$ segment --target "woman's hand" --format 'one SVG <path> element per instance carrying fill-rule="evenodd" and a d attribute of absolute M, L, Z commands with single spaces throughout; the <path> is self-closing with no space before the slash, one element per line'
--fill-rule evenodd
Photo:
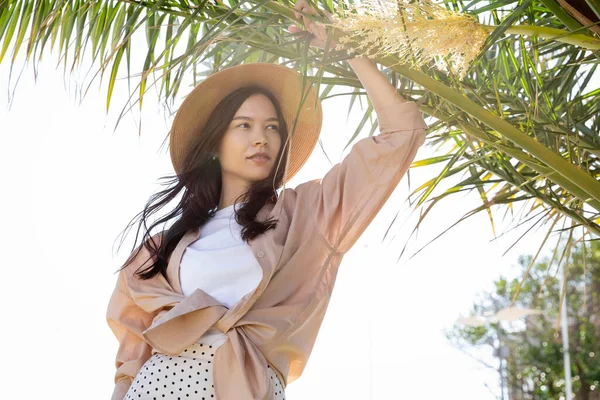
<path fill-rule="evenodd" d="M 376 112 L 380 111 L 397 103 L 406 101 L 403 97 L 398 94 L 396 89 L 378 69 L 374 63 L 367 58 L 350 58 L 348 61 L 365 89 L 370 100 Z M 325 48 L 327 37 L 327 33 L 325 27 L 319 26 L 308 18 L 300 14 L 300 12 L 310 15 L 319 15 L 319 13 L 308 4 L 307 0 L 297 0 L 294 7 L 294 13 L 296 18 L 302 17 L 308 32 L 314 35 L 309 44 L 321 48 Z M 289 27 L 289 33 L 296 33 L 305 31 L 295 25 Z M 324 11 L 324 13 L 330 22 L 332 21 L 332 14 Z M 336 44 L 332 39 L 330 46 L 333 50 Z"/>
<path fill-rule="evenodd" d="M 320 15 L 317 11 L 308 4 L 307 0 L 297 0 L 294 7 L 295 12 L 294 14 L 296 18 L 302 17 L 304 26 L 306 27 L 306 31 L 295 25 L 290 25 L 288 31 L 293 34 L 300 32 L 307 31 L 315 36 L 310 40 L 310 45 L 324 49 L 326 45 L 327 37 L 327 32 L 325 27 L 319 26 L 314 22 L 299 12 L 301 12 L 310 15 Z M 331 14 L 323 9 L 323 12 L 330 22 L 332 21 Z M 330 48 L 333 49 L 337 43 L 332 39 L 330 43 Z"/>

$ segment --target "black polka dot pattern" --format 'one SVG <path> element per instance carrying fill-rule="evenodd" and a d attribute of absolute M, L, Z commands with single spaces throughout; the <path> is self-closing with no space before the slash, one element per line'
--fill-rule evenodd
<path fill-rule="evenodd" d="M 213 346 L 201 343 L 195 343 L 176 356 L 171 356 L 160 353 L 155 354 L 140 368 L 123 400 L 186 400 L 190 399 L 205 400 L 216 400 L 212 378 L 212 370 L 214 355 L 217 349 Z M 280 381 L 269 365 L 268 371 L 274 390 L 272 400 L 285 400 L 285 393 Z"/>

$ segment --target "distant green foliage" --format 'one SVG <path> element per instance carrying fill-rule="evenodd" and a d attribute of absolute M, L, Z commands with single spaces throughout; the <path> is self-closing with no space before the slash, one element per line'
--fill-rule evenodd
<path fill-rule="evenodd" d="M 455 325 L 447 334 L 448 338 L 460 348 L 497 349 L 499 335 L 508 350 L 506 361 L 507 381 L 511 400 L 531 399 L 546 400 L 555 400 L 564 395 L 564 377 L 562 344 L 560 336 L 555 336 L 562 283 L 555 274 L 557 266 L 553 263 L 549 270 L 549 259 L 534 264 L 522 286 L 514 306 L 543 310 L 543 315 L 528 316 L 520 332 L 511 332 L 506 323 L 489 323 L 477 328 Z M 580 243 L 575 247 L 568 264 L 569 279 L 567 293 L 570 353 L 573 390 L 579 400 L 597 399 L 600 394 L 600 241 L 587 242 L 585 267 L 583 261 L 584 249 Z M 478 302 L 473 305 L 472 315 L 481 315 L 488 311 L 494 313 L 511 304 L 521 278 L 511 279 L 501 277 L 495 283 L 495 292 L 485 293 Z M 532 256 L 523 256 L 518 260 L 524 274 L 531 261 Z"/>

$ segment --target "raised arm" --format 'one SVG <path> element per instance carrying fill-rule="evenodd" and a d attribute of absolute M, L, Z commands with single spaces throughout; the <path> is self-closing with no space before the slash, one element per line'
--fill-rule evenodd
<path fill-rule="evenodd" d="M 378 115 L 381 125 L 385 127 L 385 133 L 362 139 L 355 143 L 347 156 L 327 172 L 323 179 L 310 181 L 299 185 L 295 190 L 298 196 L 297 205 L 313 216 L 315 226 L 335 251 L 345 253 L 350 249 L 389 197 L 409 168 L 420 146 L 424 143 L 426 126 L 418 109 L 414 102 L 403 102 L 378 111 Z"/>
<path fill-rule="evenodd" d="M 367 93 L 375 111 L 379 113 L 383 110 L 395 104 L 407 102 L 388 81 L 372 61 L 366 58 L 353 58 L 347 61 L 353 69 Z"/>
<path fill-rule="evenodd" d="M 300 185 L 295 189 L 297 196 L 296 205 L 310 214 L 308 229 L 316 228 L 335 251 L 345 253 L 350 249 L 378 212 L 409 168 L 420 146 L 424 143 L 427 126 L 415 102 L 407 102 L 387 80 L 372 61 L 366 58 L 354 58 L 348 61 L 364 87 L 377 115 L 379 126 L 379 135 L 358 140 L 342 162 L 332 167 L 322 179 L 310 181 Z M 296 18 L 302 18 L 304 26 L 313 36 L 310 41 L 310 45 L 322 48 L 326 47 L 327 33 L 325 28 L 314 23 L 305 15 L 318 15 L 317 11 L 310 6 L 306 0 L 297 0 L 294 6 Z M 288 30 L 294 34 L 304 30 L 293 24 Z M 325 11 L 330 20 L 332 16 Z"/>

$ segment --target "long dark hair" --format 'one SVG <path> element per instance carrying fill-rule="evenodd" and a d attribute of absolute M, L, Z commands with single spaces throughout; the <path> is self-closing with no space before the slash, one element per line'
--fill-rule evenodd
<path fill-rule="evenodd" d="M 179 241 L 187 231 L 200 227 L 214 216 L 220 198 L 222 182 L 220 163 L 218 159 L 213 159 L 222 138 L 235 114 L 247 98 L 255 94 L 263 94 L 270 99 L 277 113 L 282 144 L 273 169 L 268 177 L 263 180 L 252 183 L 247 191 L 237 198 L 235 208 L 238 202 L 243 202 L 240 208 L 235 210 L 236 220 L 242 227 L 241 237 L 246 242 L 276 226 L 278 220 L 271 218 L 263 222 L 256 221 L 257 214 L 264 205 L 270 202 L 275 203 L 277 199 L 277 189 L 282 186 L 288 149 L 287 142 L 288 131 L 279 102 L 271 92 L 258 86 L 247 86 L 233 91 L 218 103 L 210 115 L 197 141 L 186 156 L 181 173 L 159 178 L 167 188 L 152 195 L 141 212 L 132 219 L 123 232 L 122 243 L 126 234 L 137 221 L 137 230 L 132 253 L 120 270 L 128 266 L 132 262 L 143 247 L 147 248 L 152 263 L 144 268 L 140 267 L 134 273 L 141 279 L 150 279 L 160 273 L 168 280 L 166 273 L 169 257 Z M 173 210 L 148 226 L 148 218 L 180 195 L 181 199 Z M 159 241 L 152 240 L 151 231 L 161 224 L 165 224 L 172 219 L 176 219 L 169 228 L 161 231 Z M 142 244 L 137 246 L 140 230 L 144 232 L 141 240 Z"/>

